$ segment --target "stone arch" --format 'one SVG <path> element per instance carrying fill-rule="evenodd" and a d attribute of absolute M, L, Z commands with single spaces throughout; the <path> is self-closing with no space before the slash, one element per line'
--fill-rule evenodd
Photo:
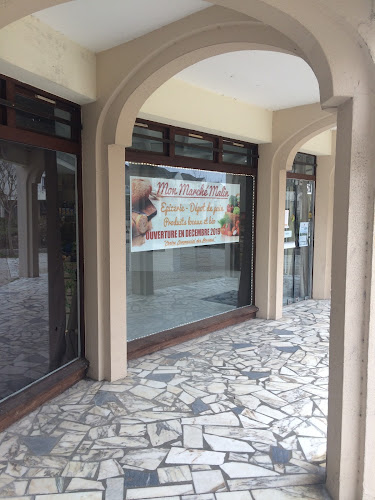
<path fill-rule="evenodd" d="M 335 113 L 321 112 L 320 105 L 316 104 L 276 112 L 274 120 L 274 141 L 270 144 L 260 145 L 259 150 L 258 188 L 257 233 L 256 237 L 257 245 L 262 251 L 256 251 L 256 303 L 259 308 L 259 315 L 264 318 L 275 319 L 280 318 L 282 314 L 283 284 L 283 233 L 284 223 L 283 218 L 285 199 L 286 173 L 291 167 L 295 156 L 301 146 L 313 137 L 335 125 L 336 121 Z"/>

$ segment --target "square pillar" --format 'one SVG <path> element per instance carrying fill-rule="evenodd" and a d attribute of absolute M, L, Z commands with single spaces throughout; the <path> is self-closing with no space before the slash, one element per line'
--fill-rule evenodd
<path fill-rule="evenodd" d="M 373 290 L 375 285 L 374 246 L 375 155 L 373 138 L 375 131 L 375 106 L 373 98 L 368 95 L 361 95 L 347 101 L 338 108 L 338 120 L 333 227 L 332 294 L 328 426 L 327 487 L 335 500 L 369 500 L 375 498 L 375 476 L 374 472 L 375 454 L 375 354 L 374 341 L 375 299 Z"/>

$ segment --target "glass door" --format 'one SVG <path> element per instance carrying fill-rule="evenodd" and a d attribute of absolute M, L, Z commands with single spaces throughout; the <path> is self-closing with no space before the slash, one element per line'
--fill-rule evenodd
<path fill-rule="evenodd" d="M 312 292 L 313 237 L 314 225 L 314 209 L 315 181 L 297 179 L 287 179 L 286 192 L 284 234 L 284 254 L 283 305 L 306 299 L 311 298 Z"/>

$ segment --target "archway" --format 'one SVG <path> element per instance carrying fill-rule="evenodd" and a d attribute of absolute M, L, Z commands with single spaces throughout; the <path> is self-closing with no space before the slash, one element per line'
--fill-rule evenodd
<path fill-rule="evenodd" d="M 297 8 L 291 1 L 280 11 L 271 6 L 272 2 L 253 1 L 251 5 L 239 0 L 233 8 L 247 12 L 250 8 L 257 18 L 277 27 L 284 33 L 293 33 L 299 47 L 304 48 L 306 59 L 311 61 L 322 87 L 330 80 L 329 90 L 322 91 L 324 105 L 339 105 L 339 119 L 338 134 L 340 175 L 336 172 L 336 184 L 341 188 L 342 197 L 337 196 L 335 246 L 340 254 L 340 244 L 345 249 L 335 263 L 334 274 L 334 319 L 332 325 L 337 340 L 333 350 L 335 362 L 331 393 L 339 395 L 332 399 L 332 423 L 341 422 L 336 431 L 332 425 L 331 440 L 337 466 L 331 462 L 328 478 L 337 498 L 340 490 L 344 498 L 355 498 L 358 488 L 373 491 L 370 469 L 364 465 L 365 453 L 370 456 L 375 447 L 364 443 L 365 437 L 371 443 L 370 425 L 373 412 L 362 415 L 360 408 L 372 401 L 368 383 L 373 375 L 366 367 L 374 365 L 369 347 L 371 284 L 372 251 L 365 248 L 372 248 L 373 207 L 371 187 L 374 182 L 370 168 L 374 155 L 372 142 L 369 138 L 374 128 L 372 109 L 374 104 L 369 95 L 373 87 L 373 65 L 366 48 L 362 49 L 350 28 L 346 33 L 340 22 L 332 22 L 327 13 L 306 9 L 305 3 Z M 93 124 L 89 124 L 85 133 L 86 139 L 98 139 L 95 158 L 88 150 L 87 160 L 96 166 L 96 179 L 87 180 L 87 187 L 91 192 L 86 192 L 87 209 L 100 214 L 92 232 L 88 231 L 87 237 L 92 243 L 89 267 L 93 272 L 87 282 L 93 281 L 98 288 L 98 295 L 92 302 L 93 310 L 98 309 L 98 317 L 91 323 L 94 339 L 93 361 L 100 356 L 94 352 L 104 345 L 104 333 L 109 328 L 111 349 L 105 351 L 111 365 L 111 351 L 116 352 L 116 335 L 112 331 L 117 321 L 116 308 L 121 308 L 121 301 L 115 302 L 113 295 L 109 300 L 108 258 L 113 255 L 107 245 L 116 244 L 116 239 L 105 238 L 109 231 L 105 228 L 108 209 L 113 215 L 121 204 L 121 196 L 116 206 L 113 200 L 108 200 L 108 184 L 115 188 L 121 172 L 115 169 L 121 158 L 121 147 L 111 147 L 110 174 L 108 179 L 106 144 L 115 144 L 117 121 L 114 117 L 126 100 L 116 99 L 116 91 L 112 89 L 109 106 L 105 95 L 93 113 Z M 15 20 L 21 11 L 21 2 L 6 2 L 4 22 Z M 108 119 L 101 115 L 98 136 L 94 131 L 96 119 L 101 113 L 102 106 Z M 37 1 L 33 6 L 37 9 L 51 4 Z M 315 26 L 319 26 L 319 42 L 313 35 Z M 113 220 L 109 233 L 113 236 L 117 223 Z M 358 464 L 363 473 L 353 476 Z M 347 70 L 346 56 L 350 58 L 350 74 Z M 133 123 L 134 112 L 129 112 L 129 123 Z M 129 95 L 135 92 L 135 87 L 129 89 Z M 337 47 L 342 42 L 338 57 Z M 368 196 L 360 194 L 365 189 Z M 113 152 L 119 157 L 114 161 Z M 137 83 L 148 80 L 143 77 Z M 29 13 L 34 9 L 28 5 Z M 111 379 L 110 369 L 107 375 Z M 349 98 L 354 96 L 353 103 Z"/>

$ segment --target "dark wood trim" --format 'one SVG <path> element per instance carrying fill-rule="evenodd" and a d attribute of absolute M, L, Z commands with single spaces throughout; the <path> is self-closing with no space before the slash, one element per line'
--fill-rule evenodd
<path fill-rule="evenodd" d="M 73 106 L 80 108 L 80 105 L 66 99 L 47 92 L 41 89 L 39 89 L 28 84 L 15 79 L 4 74 L 0 74 L 0 78 L 10 82 L 14 85 L 21 88 L 26 89 L 32 93 L 36 93 L 43 96 L 56 101 L 59 103 L 64 103 L 70 107 Z"/>
<path fill-rule="evenodd" d="M 220 137 L 218 139 L 218 150 L 216 153 L 216 162 L 220 164 L 223 163 L 223 139 L 224 138 Z"/>
<path fill-rule="evenodd" d="M 80 153 L 77 157 L 77 194 L 78 216 L 77 220 L 78 224 L 78 243 L 79 255 L 78 266 L 79 288 L 79 314 L 80 322 L 79 326 L 80 344 L 80 349 L 79 353 L 82 359 L 85 357 L 85 312 L 84 289 L 84 248 L 83 213 L 84 209 L 83 204 L 83 192 L 82 169 L 82 156 Z"/>
<path fill-rule="evenodd" d="M 6 399 L 0 403 L 0 433 L 2 431 L 46 402 L 62 393 L 85 376 L 88 366 L 88 362 L 83 359 L 77 359 L 71 363 L 57 370 L 41 380 L 37 381 L 22 391 Z"/>
<path fill-rule="evenodd" d="M 6 125 L 9 127 L 16 127 L 16 110 L 8 107 L 7 106 L 6 111 L 7 116 Z M 8 80 L 6 80 L 6 100 L 9 101 L 14 101 L 15 97 L 15 88 L 13 83 Z"/>
<path fill-rule="evenodd" d="M 257 169 L 249 167 L 245 165 L 223 164 L 215 163 L 200 159 L 182 156 L 169 157 L 163 156 L 158 156 L 153 153 L 148 153 L 126 149 L 125 160 L 134 163 L 146 163 L 158 165 L 165 165 L 177 167 L 193 169 L 214 171 L 226 173 L 249 175 L 256 176 L 257 174 Z"/>
<path fill-rule="evenodd" d="M 176 345 L 191 339 L 196 338 L 244 321 L 255 318 L 258 308 L 254 306 L 246 306 L 234 310 L 199 321 L 161 332 L 150 336 L 128 342 L 128 359 L 134 359 L 144 355 L 153 353 L 162 349 Z"/>
<path fill-rule="evenodd" d="M 32 131 L 19 128 L 15 128 L 3 125 L 0 125 L 0 140 L 6 140 L 23 144 L 56 151 L 65 152 L 79 156 L 81 147 L 79 143 L 58 138 L 59 137 L 45 135 Z"/>
<path fill-rule="evenodd" d="M 234 143 L 233 142 L 244 145 L 244 147 L 249 148 L 253 148 L 257 146 L 257 144 L 227 137 L 223 137 L 193 129 L 188 129 L 176 126 L 173 126 L 176 134 L 186 135 L 186 133 L 191 133 L 196 134 L 200 136 L 204 139 L 214 141 L 220 137 L 223 140 L 230 143 Z M 159 130 L 164 127 L 165 128 L 170 128 L 172 125 L 152 121 L 140 118 L 137 118 L 135 125 L 138 123 L 142 123 L 148 125 L 152 129 Z"/>
<path fill-rule="evenodd" d="M 314 175 L 310 175 L 297 173 L 287 172 L 287 178 L 305 180 L 309 180 L 316 181 L 316 176 Z"/>
<path fill-rule="evenodd" d="M 170 160 L 175 157 L 175 127 L 170 127 L 169 130 L 169 145 L 168 143 L 169 152 L 168 150 Z"/>

